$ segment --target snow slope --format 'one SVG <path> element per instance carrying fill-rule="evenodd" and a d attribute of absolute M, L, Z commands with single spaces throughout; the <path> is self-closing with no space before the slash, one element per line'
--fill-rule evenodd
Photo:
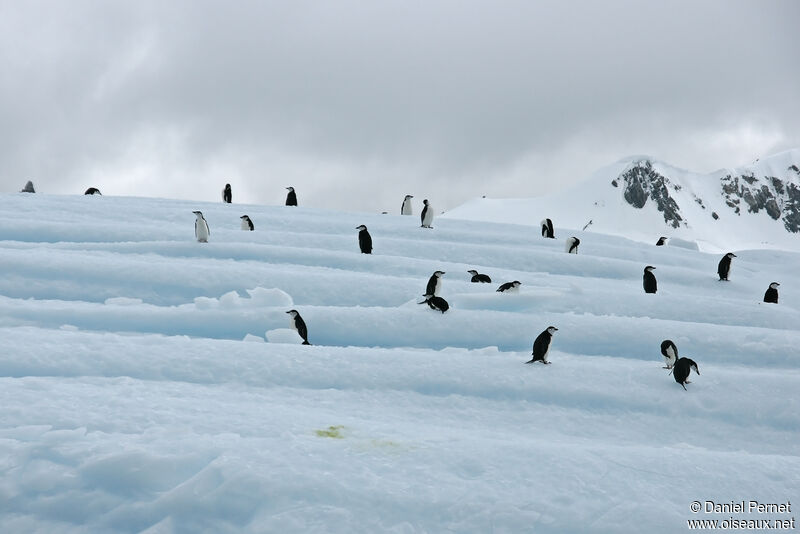
<path fill-rule="evenodd" d="M 746 202 L 734 194 L 731 198 L 738 203 L 738 213 L 727 204 L 722 181 L 726 176 L 751 176 L 757 179 L 755 189 L 777 177 L 785 184 L 800 186 L 800 149 L 794 149 L 760 160 L 749 166 L 733 169 L 722 169 L 707 175 L 680 169 L 647 156 L 632 156 L 600 169 L 583 181 L 568 189 L 543 197 L 520 199 L 475 199 L 449 211 L 443 217 L 459 219 L 532 225 L 538 227 L 542 219 L 551 218 L 558 231 L 556 237 L 567 238 L 567 233 L 574 235 L 591 221 L 587 232 L 617 235 L 645 243 L 656 243 L 660 236 L 666 236 L 682 246 L 696 247 L 707 252 L 722 253 L 732 250 L 757 249 L 765 248 L 800 251 L 800 233 L 787 232 L 782 219 L 772 219 L 763 208 L 756 213 L 749 212 Z M 652 198 L 640 208 L 633 207 L 624 197 L 624 184 L 619 178 L 629 170 L 648 162 L 653 171 L 669 180 L 668 194 L 676 201 L 682 221 L 677 229 L 667 221 Z M 763 185 L 775 193 L 773 185 Z M 748 186 L 744 179 L 739 187 Z"/>
<path fill-rule="evenodd" d="M 731 515 L 691 514 L 692 500 L 781 502 L 797 500 L 800 476 L 798 347 L 800 318 L 799 254 L 774 250 L 739 251 L 728 284 L 716 280 L 717 255 L 678 247 L 658 247 L 600 233 L 581 233 L 579 255 L 564 254 L 563 240 L 544 240 L 525 226 L 437 218 L 431 231 L 419 228 L 417 217 L 355 214 L 297 208 L 211 204 L 161 199 L 0 194 L 0 403 L 0 532 L 674 532 L 686 530 L 686 519 L 726 519 Z M 685 391 L 664 371 L 658 344 L 667 337 L 698 362 L 700 372 Z M 441 295 L 452 305 L 445 315 L 416 304 L 432 271 L 445 270 Z M 534 337 L 550 324 L 557 326 L 548 366 L 526 365 Z M 311 347 L 300 345 L 284 311 L 296 307 L 308 323 Z M 212 229 L 208 245 L 193 240 L 194 209 L 202 209 Z M 355 226 L 367 224 L 375 245 L 374 255 L 359 254 Z M 641 285 L 642 268 L 656 265 L 659 294 L 644 295 Z M 781 281 L 779 305 L 760 303 L 771 281 Z M 499 294 L 495 287 L 508 280 L 522 281 L 520 294 Z M 490 274 L 493 284 L 470 284 L 467 268 Z M 240 214 L 252 217 L 256 231 L 240 231 Z"/>

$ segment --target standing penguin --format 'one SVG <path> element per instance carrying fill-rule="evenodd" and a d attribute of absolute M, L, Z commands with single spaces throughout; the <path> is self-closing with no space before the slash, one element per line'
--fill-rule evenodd
<path fill-rule="evenodd" d="M 226 184 L 222 192 L 223 202 L 226 203 L 231 203 L 232 201 L 232 195 L 231 186 L 230 184 Z"/>
<path fill-rule="evenodd" d="M 295 191 L 293 187 L 287 187 L 286 189 L 289 191 L 287 195 L 285 205 L 288 206 L 297 206 L 297 199 Z"/>
<path fill-rule="evenodd" d="M 673 367 L 672 371 L 675 381 L 681 385 L 686 390 L 685 384 L 691 383 L 688 378 L 692 369 L 699 375 L 699 371 L 696 362 L 686 357 L 681 357 L 676 362 Z"/>
<path fill-rule="evenodd" d="M 780 284 L 776 282 L 772 282 L 769 286 L 765 293 L 763 301 L 766 303 L 773 303 L 778 304 L 778 291 L 777 289 Z"/>
<path fill-rule="evenodd" d="M 663 236 L 659 238 L 656 244 L 656 246 L 663 246 L 667 244 L 667 242 L 668 238 Z"/>
<path fill-rule="evenodd" d="M 550 238 L 554 238 L 554 233 L 553 224 L 550 218 L 547 218 L 541 221 L 541 225 L 542 237 Z"/>
<path fill-rule="evenodd" d="M 84 195 L 97 195 L 102 196 L 102 195 L 99 189 L 94 187 L 90 187 L 85 191 Z"/>
<path fill-rule="evenodd" d="M 440 297 L 430 294 L 423 295 L 424 301 L 417 304 L 427 304 L 432 309 L 440 311 L 443 315 L 449 308 L 449 305 L 446 300 Z"/>
<path fill-rule="evenodd" d="M 719 276 L 720 281 L 728 281 L 728 277 L 730 272 L 731 262 L 732 258 L 737 257 L 733 252 L 729 252 L 719 262 L 717 271 Z"/>
<path fill-rule="evenodd" d="M 367 254 L 371 254 L 373 246 L 372 245 L 372 239 L 365 225 L 361 225 L 356 228 L 359 232 L 358 237 L 361 253 Z"/>
<path fill-rule="evenodd" d="M 424 199 L 423 202 L 424 206 L 421 213 L 421 227 L 426 228 L 433 228 L 431 226 L 434 216 L 433 208 L 432 207 L 427 199 Z"/>
<path fill-rule="evenodd" d="M 25 187 L 19 192 L 26 193 L 35 193 L 34 183 L 30 180 L 25 184 Z"/>
<path fill-rule="evenodd" d="M 507 282 L 500 285 L 496 292 L 510 293 L 514 292 L 518 292 L 520 287 L 521 283 L 520 281 L 514 281 L 510 282 Z"/>
<path fill-rule="evenodd" d="M 210 235 L 210 230 L 208 225 L 201 211 L 192 211 L 196 215 L 195 228 L 195 234 L 197 241 L 203 243 L 207 243 Z"/>
<path fill-rule="evenodd" d="M 657 292 L 657 282 L 656 278 L 652 272 L 656 268 L 649 265 L 645 267 L 643 277 L 643 285 L 645 293 L 653 293 L 653 294 Z"/>
<path fill-rule="evenodd" d="M 672 369 L 674 365 L 678 358 L 678 350 L 675 344 L 670 340 L 664 340 L 661 344 L 660 348 L 661 352 L 664 357 L 666 365 L 664 368 L 667 369 Z"/>
<path fill-rule="evenodd" d="M 411 201 L 414 195 L 406 195 L 402 203 L 401 210 L 401 215 L 413 215 L 413 211 Z"/>
<path fill-rule="evenodd" d="M 241 225 L 241 229 L 247 231 L 253 231 L 254 229 L 254 225 L 251 219 L 250 219 L 248 215 L 244 215 L 239 218 L 242 220 Z"/>
<path fill-rule="evenodd" d="M 491 278 L 487 275 L 478 273 L 475 269 L 466 271 L 472 275 L 471 282 L 476 283 L 491 283 Z"/>
<path fill-rule="evenodd" d="M 438 296 L 438 294 L 441 288 L 441 276 L 446 272 L 436 270 L 430 277 L 426 287 L 425 294 L 428 295 Z"/>
<path fill-rule="evenodd" d="M 292 310 L 285 312 L 290 315 L 291 326 L 296 330 L 298 334 L 303 340 L 303 345 L 311 345 L 308 340 L 308 334 L 306 325 L 304 321 L 300 315 L 296 310 Z"/>
<path fill-rule="evenodd" d="M 544 364 L 551 364 L 548 360 L 549 347 L 552 339 L 552 335 L 559 329 L 553 326 L 549 326 L 548 328 L 538 335 L 533 344 L 532 359 L 524 363 L 528 364 L 540 361 Z"/>
<path fill-rule="evenodd" d="M 569 237 L 566 241 L 565 249 L 567 253 L 578 254 L 578 247 L 581 241 L 576 237 Z"/>

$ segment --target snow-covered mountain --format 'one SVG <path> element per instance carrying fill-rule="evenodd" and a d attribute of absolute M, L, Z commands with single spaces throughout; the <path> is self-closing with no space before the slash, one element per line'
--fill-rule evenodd
<path fill-rule="evenodd" d="M 436 218 L 433 229 L 419 228 L 419 218 L 297 208 L 118 197 L 0 194 L 0 533 L 358 533 L 397 532 L 673 533 L 687 531 L 690 520 L 790 520 L 791 514 L 696 512 L 692 501 L 783 503 L 796 500 L 800 476 L 799 253 L 755 249 L 738 254 L 728 283 L 716 280 L 717 255 L 594 233 L 581 243 L 578 254 L 566 254 L 563 240 L 543 239 L 526 226 Z M 659 344 L 668 338 L 700 367 L 685 391 L 664 368 Z M 440 295 L 451 304 L 445 315 L 418 304 L 431 273 L 445 270 Z M 549 325 L 557 326 L 546 365 L 526 365 L 535 337 Z M 308 326 L 309 347 L 289 327 L 288 309 L 298 309 Z M 200 209 L 211 227 L 209 243 L 195 241 L 193 210 Z M 646 265 L 657 266 L 658 294 L 644 294 L 641 273 Z M 374 242 L 373 255 L 360 254 L 356 226 L 366 224 Z M 772 281 L 781 282 L 779 304 L 761 302 Z M 497 293 L 498 285 L 515 279 L 523 283 L 517 294 Z M 469 268 L 491 276 L 491 284 L 470 283 Z M 255 231 L 240 230 L 243 213 L 253 220 Z"/>
<path fill-rule="evenodd" d="M 663 235 L 684 245 L 688 242 L 695 243 L 701 250 L 714 251 L 771 248 L 800 250 L 800 148 L 762 159 L 748 166 L 732 169 L 724 169 L 705 175 L 679 169 L 646 156 L 626 158 L 599 170 L 577 185 L 555 194 L 529 199 L 476 199 L 448 212 L 445 217 L 498 222 L 511 222 L 538 225 L 543 218 L 551 218 L 555 225 L 573 233 L 586 227 L 586 231 L 611 234 L 654 243 Z"/>

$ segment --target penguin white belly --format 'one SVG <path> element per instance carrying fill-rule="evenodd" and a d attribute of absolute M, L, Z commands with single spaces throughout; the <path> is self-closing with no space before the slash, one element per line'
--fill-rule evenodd
<path fill-rule="evenodd" d="M 413 215 L 411 203 L 407 201 L 403 203 L 401 213 L 403 215 Z"/>
<path fill-rule="evenodd" d="M 422 225 L 428 227 L 426 226 L 431 226 L 434 217 L 433 216 L 433 210 L 429 207 L 428 207 L 422 222 Z"/>
<path fill-rule="evenodd" d="M 204 220 L 197 220 L 195 226 L 196 237 L 199 242 L 207 242 L 209 235 L 209 230 L 207 224 Z"/>
<path fill-rule="evenodd" d="M 248 222 L 244 220 L 242 220 L 241 227 L 242 230 L 249 231 L 250 229 Z"/>

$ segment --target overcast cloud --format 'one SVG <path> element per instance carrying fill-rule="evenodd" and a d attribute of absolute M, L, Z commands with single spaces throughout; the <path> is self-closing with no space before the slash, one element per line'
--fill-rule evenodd
<path fill-rule="evenodd" d="M 219 200 L 223 184 L 232 183 L 235 202 L 282 204 L 286 186 L 295 186 L 302 205 L 364 211 L 398 211 L 404 194 L 431 199 L 437 209 L 451 208 L 475 196 L 508 197 L 531 196 L 566 186 L 604 165 L 631 154 L 648 154 L 681 167 L 705 172 L 746 163 L 772 153 L 800 146 L 800 2 L 794 1 L 433 1 L 118 1 L 0 1 L 0 179 L 3 191 L 17 191 L 30 178 L 43 193 L 79 193 L 93 185 L 107 194 Z"/>

